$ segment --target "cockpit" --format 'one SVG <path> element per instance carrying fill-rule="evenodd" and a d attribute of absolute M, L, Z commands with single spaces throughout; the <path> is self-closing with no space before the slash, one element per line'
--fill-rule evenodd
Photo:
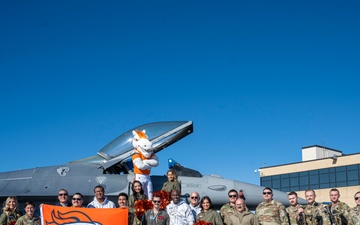
<path fill-rule="evenodd" d="M 98 155 L 87 158 L 73 161 L 73 163 L 79 162 L 89 164 L 99 165 L 99 168 L 103 169 L 103 174 L 128 174 L 133 172 L 133 166 L 131 158 L 134 149 L 132 143 L 133 136 L 132 131 L 135 130 L 146 130 L 149 139 L 152 143 L 153 152 L 156 153 L 169 146 L 193 132 L 193 125 L 192 121 L 171 121 L 169 122 L 158 122 L 145 124 L 129 130 L 115 139 L 96 153 Z M 178 164 L 168 165 L 179 171 L 179 176 L 203 176 L 197 171 L 186 168 Z"/>

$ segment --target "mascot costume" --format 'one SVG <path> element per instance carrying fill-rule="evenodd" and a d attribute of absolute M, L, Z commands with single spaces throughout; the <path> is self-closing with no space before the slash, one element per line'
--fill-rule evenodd
<path fill-rule="evenodd" d="M 134 152 L 132 156 L 132 160 L 134 168 L 135 179 L 141 182 L 144 192 L 150 200 L 152 196 L 153 188 L 152 183 L 150 175 L 151 167 L 155 167 L 158 166 L 158 157 L 153 153 L 152 144 L 148 139 L 147 135 L 145 134 L 145 130 L 141 131 L 135 130 L 132 132 L 134 136 L 132 143 L 134 148 Z"/>

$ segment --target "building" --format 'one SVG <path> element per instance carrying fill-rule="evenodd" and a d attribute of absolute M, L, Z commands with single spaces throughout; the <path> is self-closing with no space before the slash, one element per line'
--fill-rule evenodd
<path fill-rule="evenodd" d="M 340 201 L 346 202 L 351 207 L 355 206 L 354 195 L 357 191 L 360 191 L 360 175 L 359 171 L 360 167 L 360 153 L 345 155 L 341 151 L 316 145 L 305 147 L 302 148 L 302 161 L 294 163 L 265 167 L 260 168 L 260 182 L 261 186 L 269 187 L 286 192 L 294 191 L 298 193 L 299 197 L 305 198 L 304 190 L 311 189 L 315 190 L 317 196 L 315 201 L 322 202 L 330 202 L 329 193 L 330 189 L 337 188 L 340 192 Z"/>

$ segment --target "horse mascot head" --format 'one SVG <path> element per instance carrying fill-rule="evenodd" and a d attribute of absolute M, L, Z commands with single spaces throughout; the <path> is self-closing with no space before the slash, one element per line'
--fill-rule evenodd
<path fill-rule="evenodd" d="M 134 136 L 132 143 L 135 150 L 142 154 L 147 158 L 148 158 L 152 155 L 153 151 L 152 148 L 152 144 L 149 140 L 145 130 L 142 131 L 134 130 L 132 132 Z"/>

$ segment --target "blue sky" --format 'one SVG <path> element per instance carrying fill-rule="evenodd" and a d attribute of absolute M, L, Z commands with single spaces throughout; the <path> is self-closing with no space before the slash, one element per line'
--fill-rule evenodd
<path fill-rule="evenodd" d="M 160 121 L 193 120 L 194 133 L 159 153 L 160 165 L 152 174 L 166 174 L 168 158 L 173 158 L 185 166 L 199 170 L 202 174 L 217 174 L 228 178 L 259 184 L 259 175 L 253 171 L 265 165 L 270 166 L 301 161 L 301 147 L 317 144 L 340 150 L 347 154 L 360 152 L 360 108 L 360 91 L 358 82 L 360 71 L 360 30 L 359 1 L 116 1 L 0 1 L 0 91 L 1 95 L 0 128 L 1 171 L 5 171 L 60 164 L 93 155 L 108 143 L 127 130 L 145 123 Z"/>

